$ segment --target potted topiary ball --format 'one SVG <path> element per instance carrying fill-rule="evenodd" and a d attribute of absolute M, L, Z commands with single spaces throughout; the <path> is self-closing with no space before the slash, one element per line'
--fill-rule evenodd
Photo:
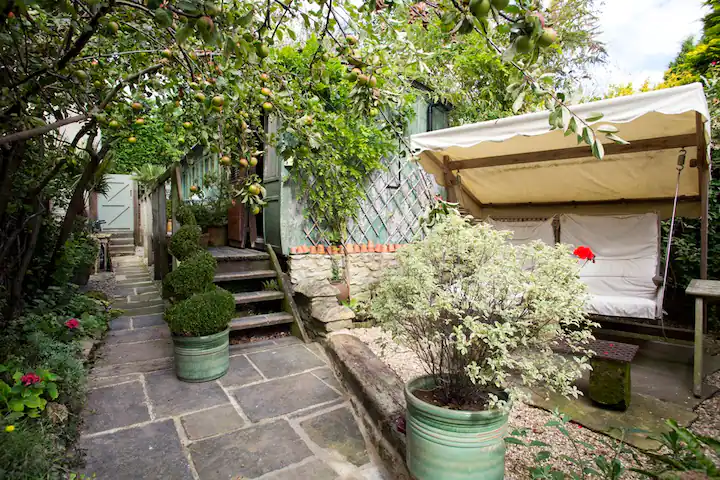
<path fill-rule="evenodd" d="M 583 347 L 591 338 L 591 323 L 584 313 L 586 288 L 579 279 L 577 261 L 566 246 L 552 247 L 540 242 L 518 246 L 508 243 L 510 232 L 497 231 L 485 224 L 473 226 L 455 212 L 450 212 L 431 227 L 424 240 L 403 248 L 398 254 L 398 263 L 382 280 L 371 303 L 371 312 L 393 336 L 417 354 L 427 374 L 408 382 L 405 389 L 406 404 L 407 468 L 416 480 L 436 480 L 441 478 L 499 480 L 504 478 L 504 443 L 509 411 L 521 385 L 540 386 L 564 395 L 578 396 L 574 382 L 588 366 L 588 351 Z M 569 359 L 555 353 L 551 347 L 558 342 L 575 346 L 575 354 Z"/>
<path fill-rule="evenodd" d="M 203 382 L 213 380 L 225 375 L 229 367 L 229 325 L 235 311 L 235 301 L 232 294 L 214 285 L 213 280 L 217 264 L 211 254 L 199 248 L 200 230 L 189 217 L 184 217 L 185 224 L 170 239 L 169 252 L 181 262 L 178 266 L 163 279 L 163 296 L 171 301 L 171 306 L 165 311 L 165 319 L 171 331 L 174 346 L 175 370 L 178 379 L 189 382 Z"/>

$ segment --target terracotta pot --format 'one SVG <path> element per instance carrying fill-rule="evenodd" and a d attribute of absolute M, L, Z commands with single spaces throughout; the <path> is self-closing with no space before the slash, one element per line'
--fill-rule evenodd
<path fill-rule="evenodd" d="M 368 241 L 367 246 L 369 251 L 373 251 L 373 250 L 375 247 L 375 245 L 373 241 Z"/>
<path fill-rule="evenodd" d="M 298 247 L 291 247 L 290 250 L 290 254 L 296 254 L 298 253 L 297 248 Z"/>
<path fill-rule="evenodd" d="M 209 242 L 209 246 L 223 246 L 227 245 L 227 226 L 208 226 Z"/>
<path fill-rule="evenodd" d="M 316 246 L 311 246 L 309 250 L 309 253 L 312 254 L 316 254 L 318 253 L 317 248 Z"/>
<path fill-rule="evenodd" d="M 362 244 L 360 249 L 360 253 L 368 253 L 368 246 L 366 244 Z"/>
<path fill-rule="evenodd" d="M 210 234 L 208 233 L 202 233 L 200 237 L 200 243 L 201 247 L 205 249 L 208 248 L 210 239 Z"/>
<path fill-rule="evenodd" d="M 326 249 L 325 249 L 324 245 L 320 245 L 318 246 L 317 247 L 317 253 L 320 254 L 324 254 L 326 253 Z"/>
<path fill-rule="evenodd" d="M 330 283 L 340 292 L 336 296 L 337 300 L 341 302 L 348 300 L 350 295 L 349 285 L 344 281 L 339 281 Z"/>

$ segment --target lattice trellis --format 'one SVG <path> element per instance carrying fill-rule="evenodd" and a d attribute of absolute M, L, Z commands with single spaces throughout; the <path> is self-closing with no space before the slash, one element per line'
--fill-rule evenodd
<path fill-rule="evenodd" d="M 361 202 L 356 219 L 349 222 L 347 243 L 365 244 L 369 241 L 382 244 L 389 243 L 407 243 L 413 241 L 420 232 L 419 218 L 423 215 L 435 195 L 439 192 L 439 188 L 431 175 L 426 173 L 419 165 L 407 158 L 394 157 L 383 161 L 386 169 L 375 173 L 365 184 L 366 199 Z M 308 218 L 302 228 L 309 245 L 328 244 L 327 236 L 315 218 Z"/>

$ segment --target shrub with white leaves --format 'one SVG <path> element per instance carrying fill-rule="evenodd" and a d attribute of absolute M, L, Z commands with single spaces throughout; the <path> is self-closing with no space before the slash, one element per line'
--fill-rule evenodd
<path fill-rule="evenodd" d="M 502 406 L 505 392 L 513 394 L 519 385 L 543 387 L 566 396 L 576 396 L 580 393 L 573 383 L 589 366 L 589 352 L 584 346 L 592 338 L 591 329 L 594 325 L 583 312 L 587 296 L 586 286 L 580 281 L 578 262 L 566 245 L 550 246 L 540 242 L 517 246 L 508 243 L 510 232 L 498 231 L 486 224 L 472 225 L 459 215 L 451 213 L 434 227 L 423 240 L 404 248 L 398 255 L 398 264 L 381 281 L 371 305 L 372 313 L 397 341 L 406 345 L 418 355 L 428 374 L 433 375 L 438 383 L 436 397 L 444 404 L 458 409 L 468 405 Z M 561 355 L 552 351 L 555 344 L 570 345 L 575 355 Z"/>

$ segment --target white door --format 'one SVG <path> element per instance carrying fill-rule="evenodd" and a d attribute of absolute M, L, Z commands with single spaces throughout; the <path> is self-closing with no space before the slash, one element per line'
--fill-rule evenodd
<path fill-rule="evenodd" d="M 107 195 L 98 195 L 98 219 L 106 221 L 102 226 L 103 230 L 123 230 L 132 231 L 134 227 L 134 201 L 133 196 L 134 182 L 130 175 L 110 174 L 108 177 L 109 190 Z"/>

